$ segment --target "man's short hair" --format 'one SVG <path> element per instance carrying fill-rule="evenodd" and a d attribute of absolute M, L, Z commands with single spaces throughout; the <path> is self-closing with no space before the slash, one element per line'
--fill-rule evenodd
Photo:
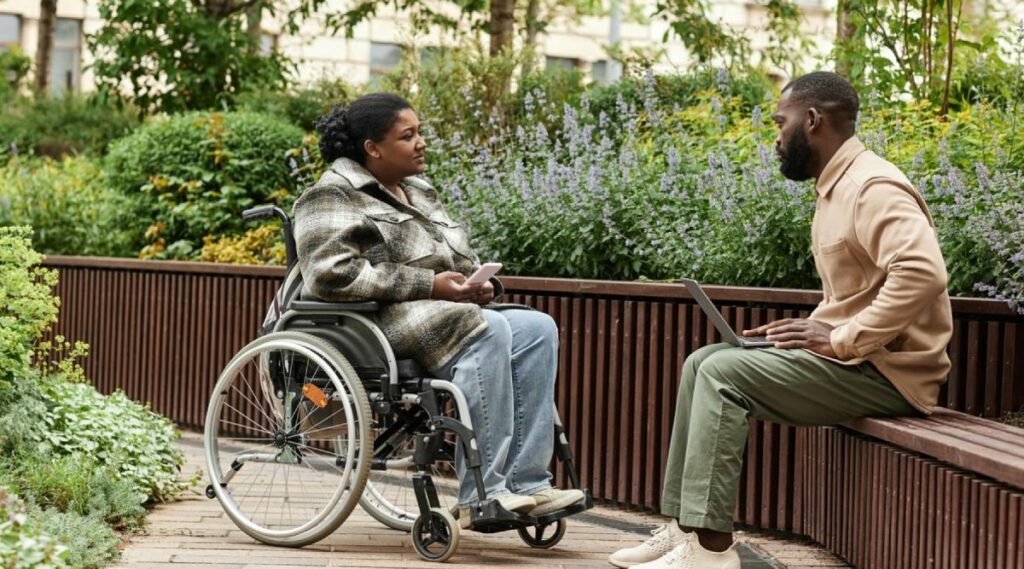
<path fill-rule="evenodd" d="M 856 121 L 859 110 L 859 98 L 853 86 L 845 79 L 834 73 L 822 71 L 818 71 L 803 75 L 791 81 L 783 88 L 783 92 L 790 90 L 790 100 L 818 108 L 823 112 L 836 115 L 852 122 Z"/>

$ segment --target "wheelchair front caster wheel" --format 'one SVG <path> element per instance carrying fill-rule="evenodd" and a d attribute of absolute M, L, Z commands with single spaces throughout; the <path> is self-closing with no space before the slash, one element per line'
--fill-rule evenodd
<path fill-rule="evenodd" d="M 413 546 L 417 554 L 424 560 L 438 562 L 443 562 L 449 559 L 456 551 L 460 540 L 460 528 L 457 522 L 447 510 L 440 508 L 432 508 L 428 516 L 419 516 L 414 523 L 412 529 Z"/>
<path fill-rule="evenodd" d="M 552 523 L 525 527 L 518 529 L 518 533 L 523 542 L 533 548 L 544 549 L 548 549 L 553 547 L 562 540 L 566 532 L 567 524 L 566 519 L 560 519 Z"/>

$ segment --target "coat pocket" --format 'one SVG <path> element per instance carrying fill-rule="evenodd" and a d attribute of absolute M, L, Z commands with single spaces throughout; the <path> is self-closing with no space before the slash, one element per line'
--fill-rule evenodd
<path fill-rule="evenodd" d="M 838 241 L 822 245 L 819 249 L 818 254 L 820 258 L 818 264 L 821 275 L 830 289 L 833 297 L 837 300 L 841 300 L 866 289 L 868 284 L 866 273 L 860 263 L 850 250 L 848 243 L 842 239 Z"/>
<path fill-rule="evenodd" d="M 401 212 L 367 213 L 367 217 L 375 225 L 383 240 L 387 253 L 388 261 L 403 264 L 407 264 L 432 255 L 434 251 L 433 241 L 414 215 Z"/>
<path fill-rule="evenodd" d="M 476 260 L 469 242 L 468 236 L 461 224 L 447 219 L 432 219 L 432 221 L 447 243 L 450 248 L 456 253 L 467 259 L 475 262 Z"/>

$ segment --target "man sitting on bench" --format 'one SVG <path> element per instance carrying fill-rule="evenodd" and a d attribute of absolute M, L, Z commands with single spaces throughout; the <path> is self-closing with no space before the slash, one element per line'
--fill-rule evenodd
<path fill-rule="evenodd" d="M 847 81 L 833 73 L 815 72 L 796 79 L 784 88 L 773 118 L 780 130 L 775 144 L 784 177 L 799 181 L 815 178 L 816 208 L 812 230 L 813 255 L 823 286 L 823 299 L 808 319 L 783 319 L 743 332 L 747 335 L 766 335 L 775 347 L 751 350 L 724 344 L 708 345 L 689 356 L 683 367 L 661 505 L 662 513 L 678 520 L 657 529 L 644 544 L 612 553 L 612 565 L 642 569 L 740 569 L 740 561 L 732 540 L 732 520 L 750 417 L 787 424 L 810 426 L 836 424 L 858 417 L 930 414 L 951 364 L 945 352 L 953 328 L 945 267 L 930 214 L 922 198 L 899 168 L 866 149 L 854 134 L 859 105 L 857 93 Z"/>

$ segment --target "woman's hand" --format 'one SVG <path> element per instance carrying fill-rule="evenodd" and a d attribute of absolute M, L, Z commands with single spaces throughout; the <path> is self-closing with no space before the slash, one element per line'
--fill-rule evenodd
<path fill-rule="evenodd" d="M 474 285 L 465 283 L 466 277 L 462 274 L 451 270 L 434 275 L 431 299 L 459 302 L 476 302 L 476 298 L 480 296 L 483 285 L 478 284 Z M 493 285 L 486 283 L 491 289 L 491 295 L 493 298 Z"/>
<path fill-rule="evenodd" d="M 488 281 L 481 285 L 471 301 L 480 305 L 484 305 L 488 304 L 494 300 L 494 286 L 492 282 Z"/>

